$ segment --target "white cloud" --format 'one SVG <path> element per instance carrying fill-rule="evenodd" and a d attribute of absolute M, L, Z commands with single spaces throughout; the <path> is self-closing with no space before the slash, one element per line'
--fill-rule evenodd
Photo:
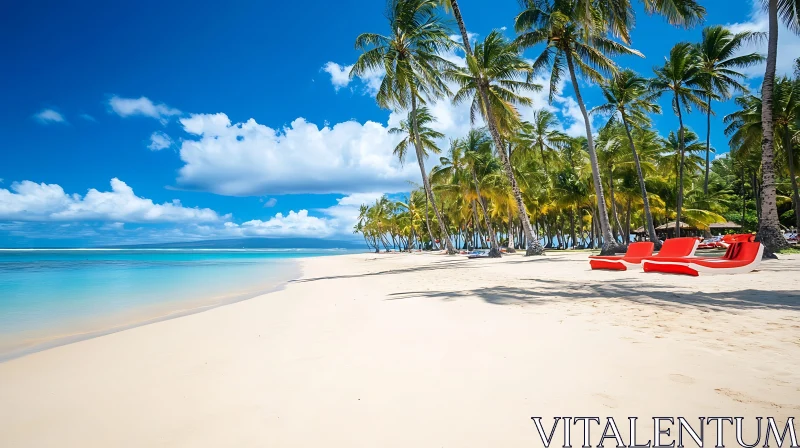
<path fill-rule="evenodd" d="M 278 213 L 267 220 L 253 220 L 238 224 L 231 222 L 225 222 L 223 229 L 205 228 L 216 236 L 239 237 L 250 237 L 254 236 L 275 237 L 347 237 L 352 235 L 352 229 L 358 218 L 360 204 L 371 203 L 382 196 L 382 193 L 355 193 L 338 199 L 336 205 L 326 208 L 315 210 L 320 216 L 311 216 L 308 210 L 291 211 L 287 214 Z"/>
<path fill-rule="evenodd" d="M 331 227 L 335 229 L 337 233 L 344 234 L 351 234 L 353 227 L 357 221 L 359 213 L 359 209 L 362 204 L 370 204 L 384 195 L 378 192 L 366 192 L 364 193 L 357 193 L 345 196 L 337 200 L 337 204 L 331 207 L 317 210 L 326 215 Z"/>
<path fill-rule="evenodd" d="M 334 62 L 328 62 L 323 66 L 322 70 L 330 74 L 332 83 L 337 92 L 340 88 L 348 86 L 351 80 L 349 75 L 353 65 L 341 66 Z"/>
<path fill-rule="evenodd" d="M 88 114 L 84 113 L 82 114 L 80 114 L 79 117 L 87 121 L 94 122 L 98 121 L 92 116 Z"/>
<path fill-rule="evenodd" d="M 331 82 L 336 91 L 349 85 L 352 81 L 349 75 L 354 64 L 344 66 L 333 62 L 328 62 L 322 67 L 322 71 L 327 72 L 331 77 Z M 359 80 L 364 87 L 364 93 L 375 95 L 379 88 L 385 72 L 383 69 L 379 69 L 370 71 L 361 76 L 354 77 Z"/>
<path fill-rule="evenodd" d="M 157 119 L 165 124 L 171 116 L 181 115 L 181 111 L 175 108 L 171 108 L 164 104 L 156 104 L 146 97 L 134 98 L 124 98 L 117 96 L 113 96 L 109 101 L 109 105 L 112 111 L 121 117 L 126 117 L 139 115 Z"/>
<path fill-rule="evenodd" d="M 473 45 L 474 45 L 477 40 L 478 35 L 480 34 L 467 31 L 467 36 L 472 46 Z M 463 38 L 461 34 L 454 34 L 449 36 L 450 39 L 460 44 L 463 43 Z"/>
<path fill-rule="evenodd" d="M 779 19 L 778 45 L 776 71 L 777 75 L 792 75 L 794 60 L 797 56 L 800 48 L 800 37 L 786 27 L 783 21 Z M 768 32 L 768 17 L 759 0 L 752 0 L 752 7 L 749 20 L 744 22 L 729 24 L 725 26 L 733 32 L 753 31 L 762 32 Z M 740 54 L 758 52 L 766 56 L 767 50 L 767 43 L 765 38 L 762 42 L 753 43 L 742 48 Z M 765 70 L 765 64 L 761 63 L 741 70 L 747 75 L 753 77 L 763 77 Z"/>
<path fill-rule="evenodd" d="M 244 196 L 249 195 L 315 193 L 349 193 L 379 190 L 389 192 L 405 191 L 408 187 L 407 181 L 420 176 L 412 159 L 403 168 L 391 153 L 399 138 L 389 134 L 386 126 L 370 121 L 362 124 L 352 120 L 321 128 L 300 118 L 295 119 L 287 128 L 276 130 L 258 123 L 253 118 L 243 123 L 232 124 L 225 113 L 213 114 L 195 114 L 180 120 L 186 132 L 197 137 L 183 140 L 179 154 L 185 165 L 179 170 L 178 184 L 185 188 L 202 190 L 224 195 Z"/>
<path fill-rule="evenodd" d="M 278 202 L 276 198 L 268 198 L 264 203 L 263 207 L 266 208 L 271 208 L 275 206 L 276 206 L 277 202 Z"/>
<path fill-rule="evenodd" d="M 151 134 L 150 139 L 150 143 L 148 146 L 149 149 L 153 151 L 158 151 L 170 147 L 173 143 L 170 137 L 165 133 L 161 131 L 156 131 Z"/>
<path fill-rule="evenodd" d="M 310 217 L 307 210 L 301 210 L 297 212 L 291 211 L 285 215 L 278 213 L 267 221 L 253 220 L 245 222 L 240 225 L 230 222 L 225 223 L 226 230 L 233 236 L 292 237 L 327 237 L 334 234 L 335 230 L 327 219 L 311 216 Z"/>
<path fill-rule="evenodd" d="M 34 115 L 34 117 L 38 122 L 42 124 L 59 123 L 65 123 L 65 120 L 62 114 L 52 109 L 43 109 L 43 110 Z"/>
<path fill-rule="evenodd" d="M 136 196 L 130 186 L 115 177 L 111 182 L 111 191 L 101 192 L 95 189 L 90 189 L 85 196 L 65 193 L 62 187 L 56 184 L 37 183 L 29 181 L 14 182 L 9 189 L 0 189 L 0 220 L 37 221 L 95 221 L 157 223 L 162 222 L 183 223 L 217 222 L 231 218 L 229 215 L 219 216 L 214 210 L 184 207 L 176 200 L 162 204 L 156 204 L 151 200 Z"/>
<path fill-rule="evenodd" d="M 408 182 L 417 180 L 419 175 L 413 154 L 402 168 L 392 152 L 400 137 L 388 134 L 388 129 L 397 126 L 407 115 L 406 111 L 391 112 L 386 124 L 369 121 L 362 123 L 351 121 L 321 127 L 298 117 L 283 129 L 273 129 L 252 119 L 242 123 L 232 123 L 226 114 L 196 114 L 180 119 L 184 131 L 194 137 L 182 140 L 179 153 L 185 165 L 179 170 L 178 185 L 184 188 L 207 191 L 218 194 L 239 196 L 272 194 L 331 193 L 347 194 L 378 191 L 389 193 L 409 190 Z M 528 93 L 533 106 L 519 108 L 523 118 L 530 120 L 535 110 L 544 109 L 557 113 L 561 117 L 563 131 L 572 136 L 585 135 L 582 115 L 573 96 L 563 94 L 564 82 L 560 85 L 552 104 L 548 103 L 547 79 L 538 76 L 535 82 L 546 87 L 540 91 Z M 446 135 L 439 144 L 445 150 L 449 139 L 464 136 L 472 126 L 469 119 L 469 102 L 453 105 L 448 98 L 427 104 L 436 120 L 430 127 Z M 330 63 L 333 82 L 344 86 L 346 66 Z M 456 64 L 464 64 L 464 59 L 452 52 L 444 56 Z M 426 165 L 430 169 L 435 162 L 431 161 Z"/>

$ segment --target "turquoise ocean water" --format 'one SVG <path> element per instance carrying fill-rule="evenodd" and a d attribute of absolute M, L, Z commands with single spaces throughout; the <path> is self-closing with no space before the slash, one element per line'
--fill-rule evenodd
<path fill-rule="evenodd" d="M 148 249 L 142 250 L 88 250 L 0 250 L 0 362 L 34 351 L 162 319 L 248 298 L 276 289 L 289 280 L 299 275 L 299 268 L 293 259 L 348 253 L 342 250 L 177 250 Z"/>

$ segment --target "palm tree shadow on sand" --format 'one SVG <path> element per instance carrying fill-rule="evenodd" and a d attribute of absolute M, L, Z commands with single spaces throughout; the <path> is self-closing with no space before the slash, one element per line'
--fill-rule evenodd
<path fill-rule="evenodd" d="M 718 292 L 700 292 L 685 290 L 671 290 L 661 285 L 643 282 L 639 279 L 616 279 L 613 284 L 541 279 L 520 279 L 529 284 L 525 286 L 503 286 L 469 289 L 458 291 L 409 291 L 389 294 L 388 300 L 400 300 L 414 298 L 430 298 L 450 301 L 477 297 L 489 304 L 500 305 L 532 306 L 597 299 L 622 300 L 638 304 L 671 308 L 683 306 L 695 307 L 705 311 L 731 311 L 757 309 L 790 310 L 800 310 L 800 291 L 791 290 L 771 291 L 752 289 Z"/>

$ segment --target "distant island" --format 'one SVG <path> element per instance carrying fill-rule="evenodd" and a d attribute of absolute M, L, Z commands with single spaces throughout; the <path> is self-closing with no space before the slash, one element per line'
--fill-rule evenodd
<path fill-rule="evenodd" d="M 365 245 L 357 241 L 331 240 L 312 238 L 246 238 L 240 239 L 205 240 L 199 241 L 124 245 L 104 246 L 103 248 L 137 249 L 150 248 L 213 249 L 366 249 Z"/>

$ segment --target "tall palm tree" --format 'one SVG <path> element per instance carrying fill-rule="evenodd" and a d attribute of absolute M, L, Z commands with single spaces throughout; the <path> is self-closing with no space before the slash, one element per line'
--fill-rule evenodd
<path fill-rule="evenodd" d="M 385 73 L 376 96 L 377 104 L 384 108 L 398 107 L 402 109 L 410 109 L 410 122 L 415 144 L 416 154 L 423 181 L 423 185 L 439 223 L 441 235 L 449 254 L 456 254 L 433 194 L 424 165 L 424 156 L 417 114 L 418 104 L 425 104 L 426 99 L 439 98 L 449 93 L 442 74 L 451 69 L 452 64 L 440 56 L 440 52 L 451 48 L 455 45 L 450 38 L 448 29 L 437 15 L 438 3 L 433 0 L 390 0 L 388 16 L 391 34 L 387 36 L 371 33 L 365 33 L 357 36 L 355 48 L 363 51 L 350 72 L 350 76 L 362 76 L 368 72 L 383 69 Z"/>
<path fill-rule="evenodd" d="M 705 93 L 702 87 L 702 72 L 691 44 L 683 42 L 677 44 L 671 49 L 670 54 L 662 67 L 654 68 L 655 78 L 651 80 L 649 88 L 654 94 L 672 93 L 672 107 L 679 121 L 678 143 L 680 156 L 675 229 L 675 235 L 680 237 L 680 224 L 683 201 L 685 144 L 685 129 L 683 119 L 683 110 L 689 113 L 693 105 L 704 111 L 706 106 L 701 98 Z"/>
<path fill-rule="evenodd" d="M 768 38 L 766 67 L 762 85 L 762 92 L 761 97 L 764 104 L 761 117 L 763 134 L 762 143 L 762 190 L 761 213 L 759 225 L 758 238 L 770 251 L 774 252 L 788 247 L 788 243 L 781 232 L 777 210 L 777 195 L 775 183 L 774 154 L 773 94 L 774 88 L 777 57 L 778 31 L 778 14 L 790 30 L 795 33 L 800 33 L 800 4 L 795 0 L 766 0 L 768 19 Z"/>
<path fill-rule="evenodd" d="M 597 112 L 618 114 L 621 120 L 626 133 L 632 154 L 638 179 L 644 209 L 645 221 L 645 226 L 651 241 L 660 247 L 660 242 L 656 234 L 651 211 L 644 177 L 639 157 L 631 131 L 631 127 L 646 128 L 650 123 L 648 113 L 662 113 L 659 105 L 655 103 L 651 93 L 649 92 L 646 80 L 630 70 L 623 70 L 601 85 L 602 90 L 606 103 L 593 109 L 592 113 Z"/>
<path fill-rule="evenodd" d="M 747 93 L 747 88 L 739 82 L 746 76 L 736 70 L 762 62 L 764 57 L 758 53 L 738 54 L 741 47 L 750 42 L 765 37 L 765 33 L 749 32 L 734 33 L 722 26 L 714 25 L 703 29 L 701 42 L 696 45 L 695 49 L 702 73 L 702 82 L 705 93 L 707 120 L 706 155 L 704 186 L 703 190 L 707 195 L 708 189 L 710 166 L 710 135 L 712 110 L 711 102 L 714 97 L 724 100 L 731 98 L 732 90 Z"/>
<path fill-rule="evenodd" d="M 514 196 L 527 241 L 526 255 L 539 255 L 543 253 L 543 249 L 529 219 L 519 186 L 500 134 L 500 129 L 509 130 L 519 124 L 519 114 L 516 108 L 517 104 L 530 105 L 532 100 L 522 94 L 527 91 L 540 90 L 541 86 L 530 82 L 531 68 L 522 57 L 519 47 L 509 42 L 498 31 L 492 31 L 483 41 L 476 46 L 474 52 L 467 56 L 467 67 L 453 69 L 449 74 L 460 87 L 453 99 L 454 103 L 471 100 L 471 119 L 474 123 L 477 113 L 482 116 L 495 142 L 495 149 L 502 162 Z"/>
<path fill-rule="evenodd" d="M 576 100 L 583 116 L 591 164 L 600 225 L 604 242 L 602 253 L 611 253 L 617 250 L 609 222 L 589 117 L 577 80 L 578 73 L 596 83 L 600 83 L 605 75 L 616 73 L 617 67 L 609 56 L 624 55 L 634 55 L 643 56 L 639 52 L 607 37 L 601 14 L 597 14 L 596 26 L 589 28 L 579 21 L 575 10 L 576 2 L 572 0 L 522 0 L 525 8 L 515 19 L 515 28 L 520 34 L 517 40 L 520 46 L 526 48 L 545 43 L 545 48 L 532 64 L 535 71 L 550 69 L 550 97 L 551 101 L 566 68 L 569 73 Z"/>
<path fill-rule="evenodd" d="M 794 146 L 798 138 L 797 132 L 800 125 L 800 79 L 790 79 L 782 76 L 776 83 L 773 97 L 774 119 L 775 132 L 781 134 L 783 150 L 786 157 L 792 191 L 792 199 L 795 216 L 795 225 L 800 228 L 800 192 L 798 186 L 795 162 Z"/>
<path fill-rule="evenodd" d="M 429 124 L 435 122 L 427 107 L 422 107 L 416 110 L 416 128 L 419 136 L 415 132 L 413 112 L 409 112 L 407 119 L 401 121 L 399 127 L 389 129 L 389 133 L 403 135 L 404 137 L 396 146 L 393 152 L 403 166 L 405 162 L 408 149 L 411 145 L 416 148 L 417 140 L 422 148 L 417 155 L 418 159 L 420 152 L 426 160 L 430 153 L 438 154 L 442 151 L 437 147 L 435 140 L 444 138 L 444 134 L 430 128 Z M 428 213 L 425 213 L 426 228 L 435 248 L 435 239 L 430 224 Z M 423 184 L 428 174 L 422 168 Z"/>
<path fill-rule="evenodd" d="M 778 137 L 775 148 L 783 151 L 785 156 L 792 188 L 792 199 L 796 222 L 800 224 L 800 194 L 796 174 L 794 147 L 797 136 L 794 135 L 800 125 L 800 81 L 781 76 L 775 84 L 773 94 L 773 109 L 772 113 L 774 130 Z M 748 95 L 735 100 L 743 108 L 725 117 L 725 121 L 729 123 L 726 133 L 731 136 L 731 147 L 736 149 L 752 147 L 759 143 L 762 135 L 762 102 L 760 98 Z"/>

